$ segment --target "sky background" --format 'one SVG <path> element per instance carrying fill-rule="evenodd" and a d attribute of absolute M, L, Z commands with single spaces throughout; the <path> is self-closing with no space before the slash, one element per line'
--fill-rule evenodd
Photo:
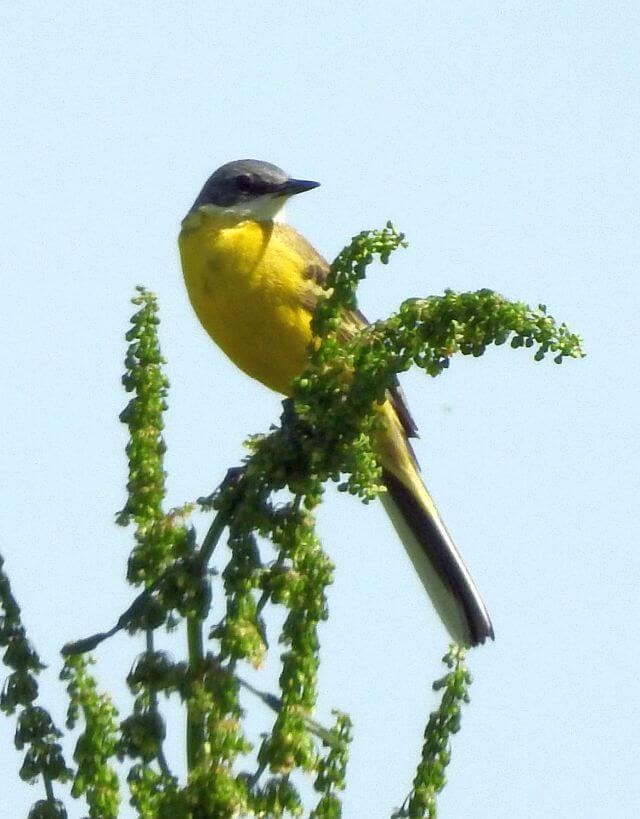
<path fill-rule="evenodd" d="M 268 160 L 323 186 L 290 204 L 288 218 L 329 259 L 356 233 L 393 220 L 411 242 L 387 267 L 374 268 L 360 290 L 360 305 L 371 318 L 387 316 L 407 297 L 486 287 L 534 304 L 540 302 L 584 337 L 588 359 L 561 365 L 535 363 L 526 350 L 490 349 L 482 359 L 460 359 L 438 380 L 413 371 L 402 380 L 423 436 L 416 446 L 430 488 L 468 563 L 494 620 L 496 641 L 469 654 L 474 681 L 440 805 L 441 817 L 637 817 L 640 807 L 638 468 L 638 53 L 640 10 L 637 2 L 329 2 L 4 3 L 0 12 L 2 147 L 0 153 L 1 269 L 0 547 L 31 638 L 50 667 L 42 684 L 43 702 L 63 724 L 65 701 L 57 677 L 61 644 L 110 625 L 132 598 L 123 578 L 132 535 L 112 523 L 124 497 L 126 436 L 116 417 L 126 401 L 119 383 L 133 286 L 142 282 L 159 294 L 162 316 L 161 339 L 172 387 L 167 421 L 169 504 L 178 504 L 209 492 L 243 455 L 243 440 L 279 417 L 279 398 L 234 369 L 208 339 L 193 315 L 182 284 L 176 242 L 180 222 L 206 178 L 221 163 L 244 156 Z M 331 706 L 348 710 L 356 724 L 343 817 L 387 817 L 409 790 L 447 641 L 382 510 L 329 492 L 319 528 L 337 571 L 329 596 L 331 619 L 322 629 L 320 718 L 328 723 Z M 22 816 L 43 791 L 18 782 L 12 719 L 0 721 L 1 818 Z M 129 701 L 122 680 L 143 642 L 117 637 L 97 652 L 99 678 L 126 715 Z M 181 731 L 169 707 L 171 759 L 182 765 Z M 254 731 L 268 729 L 272 717 L 246 698 Z M 273 687 L 277 666 L 257 677 L 264 688 Z"/>

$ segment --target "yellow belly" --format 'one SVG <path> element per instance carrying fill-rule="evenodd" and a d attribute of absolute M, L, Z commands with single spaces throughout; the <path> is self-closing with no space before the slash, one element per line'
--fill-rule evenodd
<path fill-rule="evenodd" d="M 276 237 L 272 224 L 251 221 L 229 226 L 205 214 L 197 214 L 184 225 L 179 241 L 184 278 L 191 303 L 203 327 L 234 363 L 249 375 L 277 392 L 289 394 L 291 381 L 305 368 L 312 336 L 310 328 L 311 314 L 301 303 L 300 294 L 306 262 L 297 251 Z"/>
<path fill-rule="evenodd" d="M 305 282 L 304 273 L 310 260 L 305 258 L 299 244 L 286 241 L 286 233 L 275 232 L 271 223 L 248 221 L 237 224 L 225 224 L 205 213 L 196 213 L 187 219 L 179 238 L 183 273 L 190 301 L 204 329 L 238 367 L 273 390 L 288 395 L 294 378 L 304 370 L 309 356 L 311 312 L 304 305 L 302 294 Z M 415 465 L 400 422 L 388 400 L 380 408 L 384 428 L 377 436 L 377 446 L 382 463 L 408 485 L 416 478 Z"/>

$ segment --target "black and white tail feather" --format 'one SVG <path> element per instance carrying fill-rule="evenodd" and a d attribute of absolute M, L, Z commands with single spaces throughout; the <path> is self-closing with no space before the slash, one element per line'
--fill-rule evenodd
<path fill-rule="evenodd" d="M 493 627 L 488 612 L 453 540 L 437 511 L 424 485 L 410 489 L 397 477 L 387 470 L 383 471 L 383 481 L 388 491 L 381 496 L 382 502 L 433 605 L 453 640 L 466 646 L 474 646 L 485 642 L 487 638 L 494 638 Z"/>

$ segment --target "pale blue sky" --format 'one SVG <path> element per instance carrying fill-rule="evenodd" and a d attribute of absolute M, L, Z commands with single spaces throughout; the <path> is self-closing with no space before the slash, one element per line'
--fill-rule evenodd
<path fill-rule="evenodd" d="M 224 161 L 244 157 L 264 158 L 323 185 L 290 205 L 289 219 L 330 259 L 354 232 L 393 220 L 412 243 L 388 268 L 375 269 L 361 290 L 361 307 L 372 317 L 388 315 L 404 298 L 455 289 L 495 288 L 509 297 L 547 304 L 551 313 L 583 334 L 590 357 L 581 362 L 535 364 L 526 351 L 490 350 L 482 360 L 459 360 L 437 381 L 413 372 L 403 381 L 423 436 L 416 446 L 431 488 L 494 617 L 496 643 L 472 652 L 469 661 L 475 680 L 441 801 L 441 818 L 636 817 L 640 808 L 638 656 L 638 449 L 637 416 L 639 9 L 637 2 L 329 2 L 317 3 L 13 3 L 0 11 L 2 82 L 2 274 L 0 456 L 3 481 L 1 549 L 33 641 L 51 667 L 42 690 L 59 723 L 65 721 L 57 674 L 59 645 L 110 624 L 132 597 L 122 580 L 130 536 L 112 524 L 123 499 L 125 434 L 116 417 L 126 398 L 119 387 L 130 294 L 138 282 L 157 291 L 162 307 L 162 342 L 172 386 L 167 426 L 170 503 L 179 503 L 210 491 L 241 455 L 245 436 L 266 429 L 279 413 L 279 399 L 234 370 L 198 328 L 183 290 L 176 249 L 178 225 L 206 176 Z M 329 624 L 322 627 L 321 719 L 333 705 L 349 710 L 356 724 L 344 819 L 385 817 L 403 800 L 410 784 L 446 640 L 381 509 L 331 494 L 319 518 L 324 541 L 337 566 Z M 41 793 L 18 782 L 11 720 L 0 722 L 1 818 L 20 816 Z M 120 680 L 143 643 L 117 638 L 98 653 L 99 671 L 126 713 L 127 702 Z M 173 759 L 182 755 L 178 738 L 169 744 Z M 266 728 L 271 717 L 258 713 L 254 725 Z"/>

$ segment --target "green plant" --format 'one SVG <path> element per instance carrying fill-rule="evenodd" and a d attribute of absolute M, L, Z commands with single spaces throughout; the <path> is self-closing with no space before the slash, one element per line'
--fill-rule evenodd
<path fill-rule="evenodd" d="M 378 420 L 376 406 L 397 374 L 415 365 L 434 377 L 445 370 L 454 354 L 480 356 L 490 344 L 532 348 L 537 361 L 550 354 L 556 361 L 583 356 L 579 338 L 553 320 L 542 305 L 534 310 L 487 290 L 409 300 L 393 315 L 346 341 L 337 333 L 342 310 L 354 308 L 356 287 L 376 256 L 384 263 L 405 240 L 389 223 L 384 230 L 359 233 L 332 264 L 326 292 L 314 316 L 314 331 L 321 341 L 311 354 L 309 369 L 295 382 L 294 397 L 285 401 L 280 423 L 267 434 L 250 438 L 248 458 L 212 494 L 177 509 L 165 510 L 163 415 L 168 391 L 158 339 L 158 307 L 153 293 L 138 287 L 123 383 L 131 398 L 120 419 L 129 427 L 127 500 L 117 522 L 134 527 L 134 546 L 128 564 L 128 581 L 140 591 L 110 630 L 65 645 L 63 675 L 70 698 L 68 728 L 84 726 L 74 750 L 75 772 L 65 764 L 58 740 L 61 735 L 44 709 L 34 706 L 41 663 L 28 643 L 6 578 L 0 576 L 0 600 L 4 610 L 0 639 L 7 648 L 3 661 L 12 669 L 0 703 L 7 713 L 19 712 L 16 746 L 27 750 L 21 776 L 31 781 L 42 776 L 46 798 L 33 806 L 30 817 L 67 816 L 52 787 L 73 777 L 72 796 L 85 798 L 91 817 L 117 817 L 120 797 L 118 771 L 126 769 L 131 801 L 140 817 L 205 819 L 210 817 L 310 815 L 316 819 L 339 818 L 351 735 L 350 717 L 336 710 L 332 728 L 320 726 L 315 717 L 320 643 L 318 629 L 328 616 L 325 592 L 335 570 L 315 534 L 314 515 L 328 480 L 368 502 L 380 492 L 380 469 L 370 441 Z M 453 645 L 444 659 L 450 671 L 434 687 L 442 691 L 440 706 L 430 717 L 412 791 L 394 817 L 436 816 L 436 795 L 444 785 L 452 734 L 459 729 L 461 703 L 468 701 L 469 678 L 462 649 Z M 122 629 L 144 638 L 144 648 L 127 677 L 133 700 L 132 712 L 119 722 L 109 698 L 99 692 L 84 654 Z M 269 648 L 264 615 L 266 606 L 283 607 L 286 616 L 278 640 L 284 648 L 278 694 L 258 691 L 242 677 L 242 664 L 260 667 Z M 171 770 L 164 753 L 165 729 L 160 696 L 177 696 L 185 705 L 187 776 L 184 782 Z M 248 767 L 249 753 L 256 740 L 238 700 L 244 686 L 275 712 L 272 730 L 258 745 L 256 767 Z M 157 632 L 185 628 L 189 655 L 178 662 L 156 648 Z M 189 517 L 195 507 L 215 515 L 207 533 L 200 541 Z M 310 776 L 318 798 L 315 806 L 305 805 L 294 780 L 300 774 Z M 231 557 L 219 573 L 212 568 L 216 547 L 225 534 Z M 213 595 L 226 601 L 223 617 L 211 623 Z M 275 559 L 265 559 L 263 541 L 272 543 Z"/>

